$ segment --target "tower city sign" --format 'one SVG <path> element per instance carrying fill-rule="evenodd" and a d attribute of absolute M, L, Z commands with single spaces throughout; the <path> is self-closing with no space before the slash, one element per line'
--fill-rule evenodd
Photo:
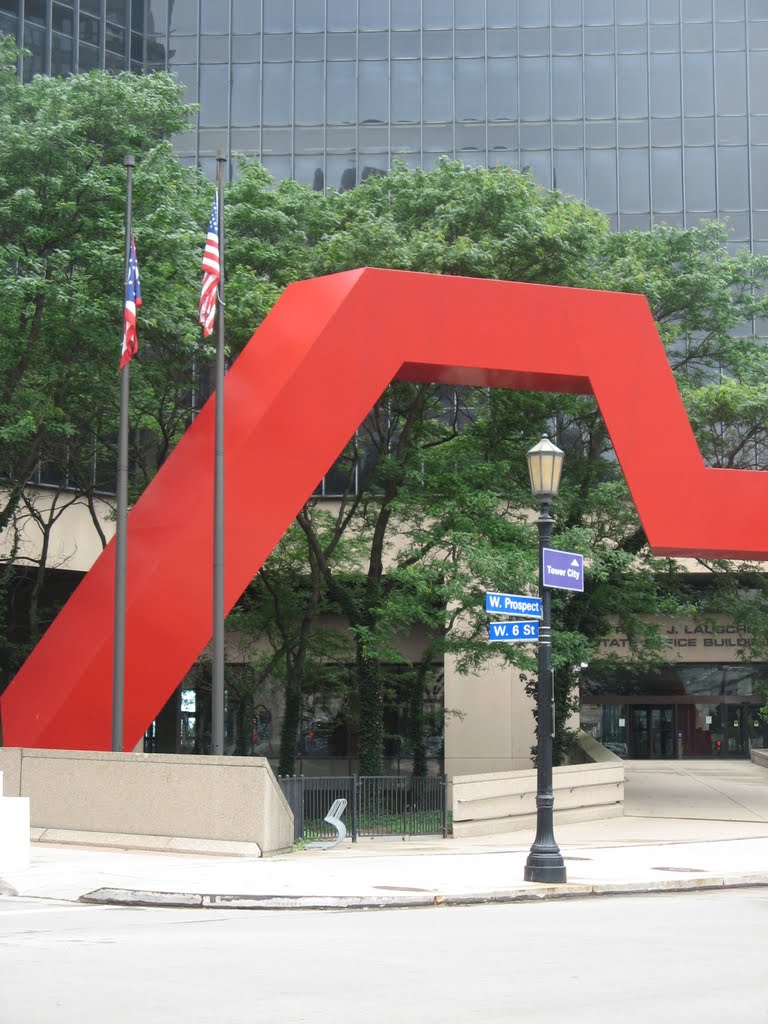
<path fill-rule="evenodd" d="M 576 553 L 544 548 L 542 552 L 543 585 L 549 588 L 570 590 L 583 592 L 584 586 L 583 555 Z"/>

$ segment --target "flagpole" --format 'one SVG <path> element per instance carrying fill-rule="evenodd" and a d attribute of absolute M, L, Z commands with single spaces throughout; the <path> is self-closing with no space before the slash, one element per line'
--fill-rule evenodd
<path fill-rule="evenodd" d="M 127 576 L 127 515 L 129 374 L 131 365 L 129 360 L 119 372 L 120 380 L 120 401 L 117 474 L 117 501 L 113 666 L 112 709 L 112 751 L 124 751 L 124 681 L 125 659 L 126 584 Z M 124 289 L 127 287 L 131 252 L 132 222 L 132 171 L 135 164 L 135 157 L 129 154 L 123 158 L 127 176 L 126 191 Z"/>
<path fill-rule="evenodd" d="M 212 727 L 212 753 L 218 756 L 224 754 L 224 671 L 225 659 L 224 602 L 224 567 L 225 555 L 224 532 L 224 375 L 225 365 L 224 320 L 224 167 L 227 157 L 220 153 L 217 157 L 216 181 L 218 196 L 218 222 L 220 274 L 217 295 L 217 340 L 215 386 L 215 437 L 214 504 L 213 601 Z"/>

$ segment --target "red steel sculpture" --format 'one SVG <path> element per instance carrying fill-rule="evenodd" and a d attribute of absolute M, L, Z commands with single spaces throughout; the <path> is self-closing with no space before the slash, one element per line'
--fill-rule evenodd
<path fill-rule="evenodd" d="M 764 559 L 767 554 L 768 476 L 759 472 L 705 468 L 645 297 L 637 295 L 373 269 L 361 269 L 290 285 L 226 376 L 226 609 L 234 605 L 316 485 L 389 382 L 395 379 L 595 395 L 652 549 L 657 554 Z M 132 749 L 209 640 L 212 632 L 214 397 L 207 404 L 129 515 L 124 749 Z M 4 742 L 9 746 L 110 749 L 114 543 L 106 548 L 0 699 Z"/>

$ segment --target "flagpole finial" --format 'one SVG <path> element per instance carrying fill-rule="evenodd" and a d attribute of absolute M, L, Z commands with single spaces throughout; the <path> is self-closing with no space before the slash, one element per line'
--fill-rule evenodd
<path fill-rule="evenodd" d="M 124 166 L 129 167 L 133 167 L 135 164 L 135 156 L 132 154 L 126 154 L 124 157 Z"/>

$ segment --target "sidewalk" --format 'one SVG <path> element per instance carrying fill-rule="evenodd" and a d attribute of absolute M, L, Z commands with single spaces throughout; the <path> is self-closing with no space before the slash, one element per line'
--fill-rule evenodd
<path fill-rule="evenodd" d="M 526 830 L 495 836 L 460 840 L 435 838 L 362 840 L 328 850 L 309 849 L 273 858 L 260 859 L 33 844 L 31 868 L 0 880 L 0 894 L 60 900 L 137 905 L 295 909 L 368 908 L 492 902 L 747 885 L 768 885 L 768 771 L 746 762 L 628 762 L 625 817 L 554 827 L 569 879 L 562 886 L 523 882 L 523 869 L 535 832 Z"/>

